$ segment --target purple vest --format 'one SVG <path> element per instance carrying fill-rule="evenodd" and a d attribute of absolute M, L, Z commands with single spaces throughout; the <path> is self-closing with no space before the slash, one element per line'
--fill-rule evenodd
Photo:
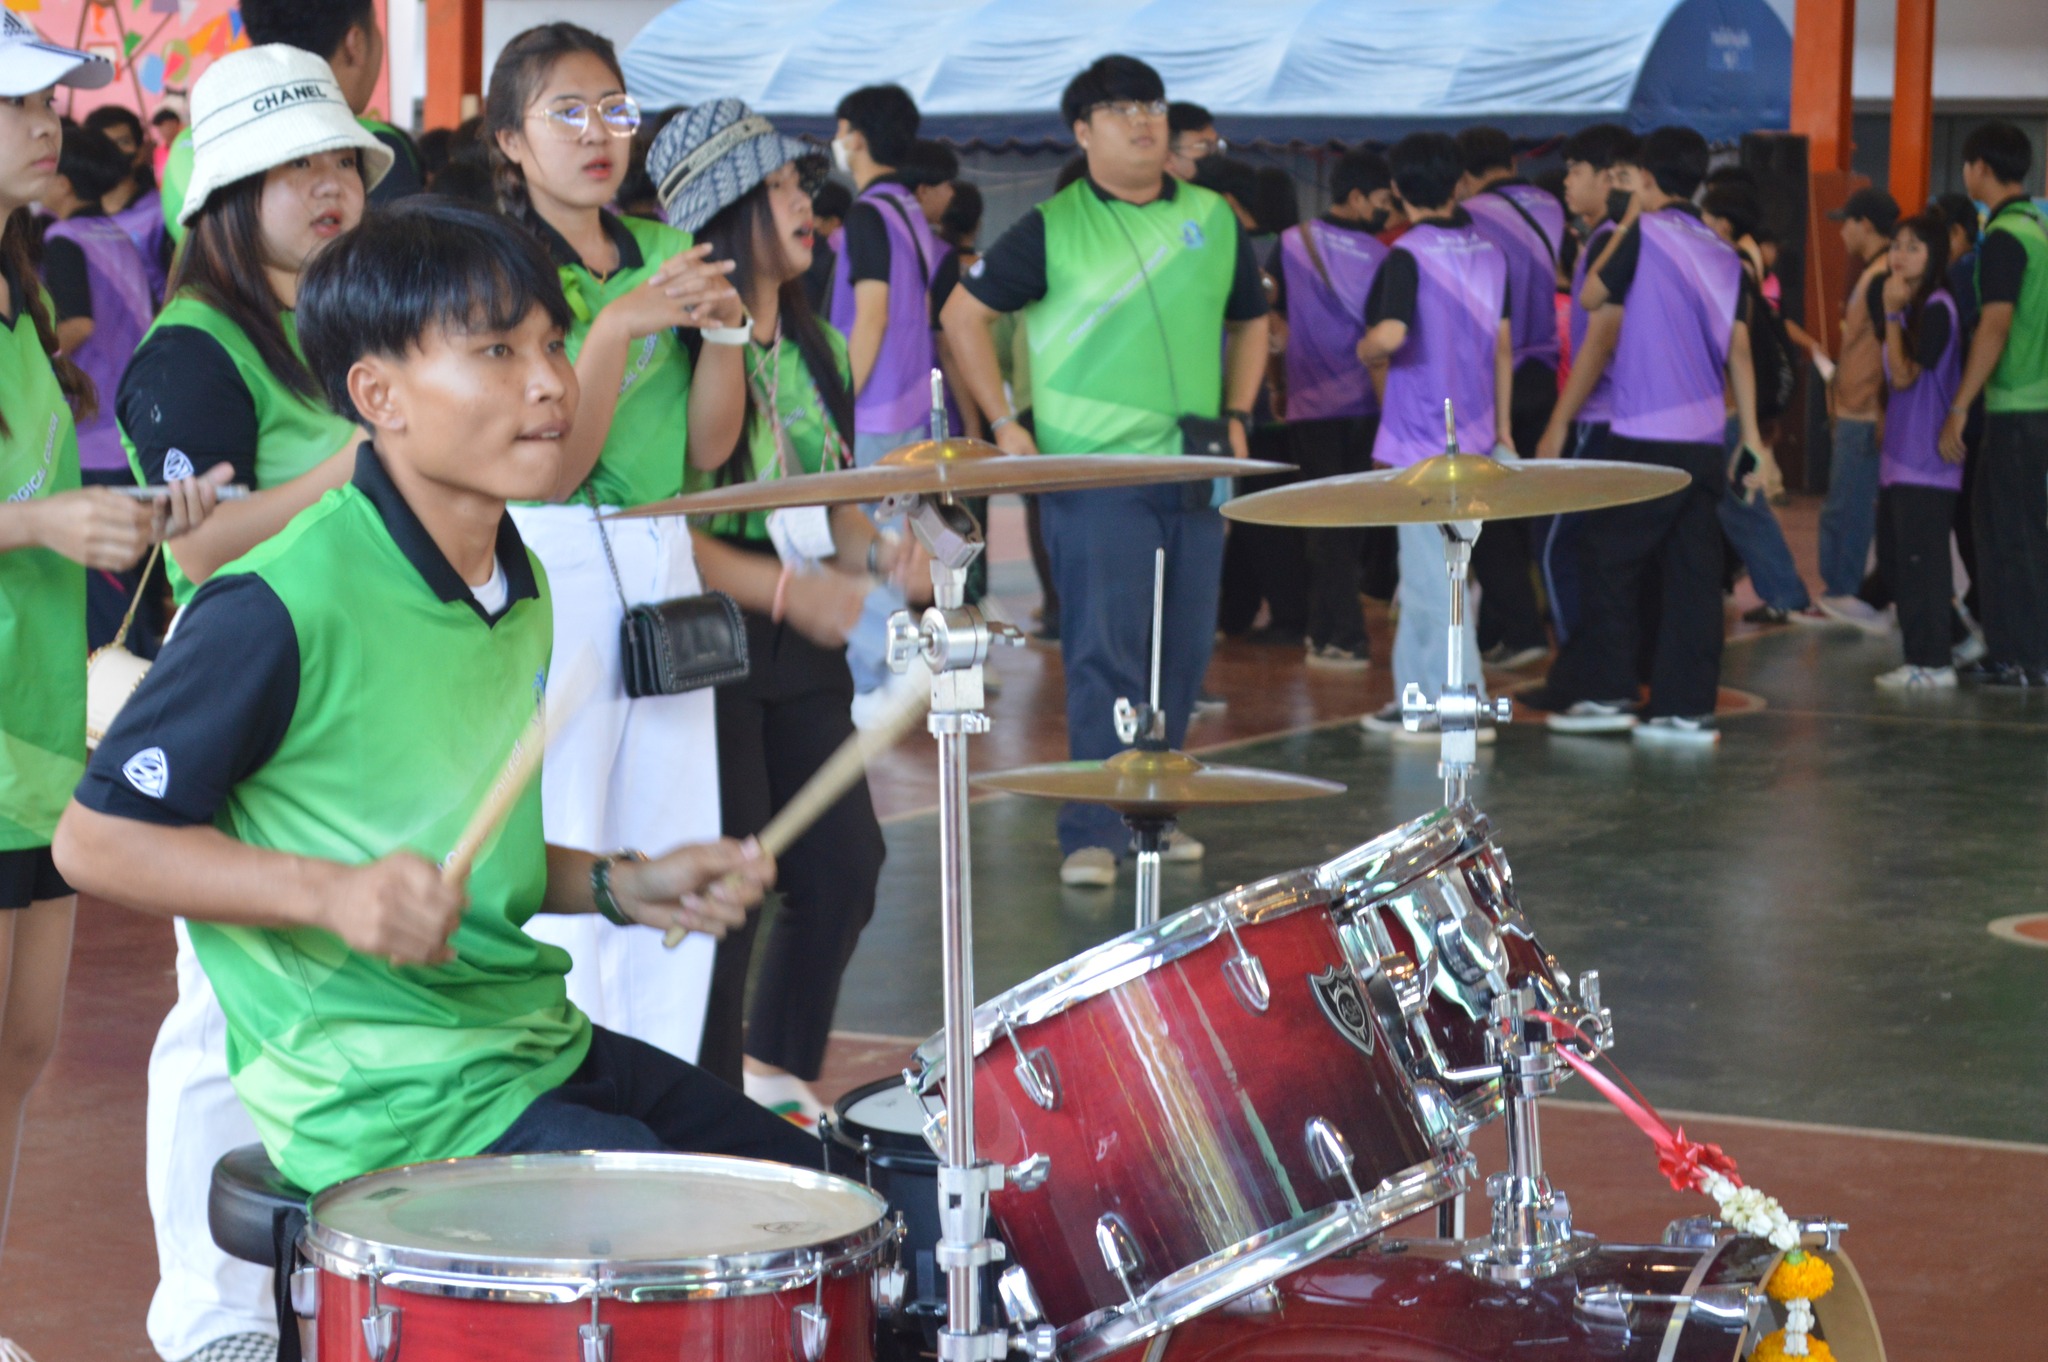
<path fill-rule="evenodd" d="M 1427 221 L 1403 235 L 1394 249 L 1409 253 L 1417 262 L 1418 286 L 1414 318 L 1403 344 L 1390 359 L 1381 421 L 1373 451 L 1374 462 L 1402 468 L 1445 451 L 1443 402 L 1452 399 L 1459 445 L 1463 453 L 1489 454 L 1495 446 L 1495 353 L 1506 288 L 1506 264 L 1502 255 L 1471 226 L 1453 227 Z"/>
<path fill-rule="evenodd" d="M 115 416 L 115 396 L 124 370 L 151 321 L 155 305 L 144 260 L 131 239 L 118 223 L 102 215 L 52 223 L 47 236 L 77 242 L 87 261 L 93 310 L 94 332 L 72 357 L 93 381 L 98 394 L 98 413 L 90 423 L 80 423 L 77 432 L 81 468 L 92 470 L 117 470 L 129 467 Z"/>
<path fill-rule="evenodd" d="M 1379 406 L 1368 374 L 1355 352 L 1363 333 L 1365 300 L 1388 248 L 1368 233 L 1312 221 L 1287 230 L 1281 235 L 1280 246 L 1287 286 L 1288 339 L 1285 354 L 1288 417 L 1293 420 L 1363 417 L 1375 413 Z M 1325 270 L 1318 270 L 1304 239 L 1311 232 Z"/>
<path fill-rule="evenodd" d="M 1563 208 L 1554 196 L 1531 184 L 1498 184 L 1474 195 L 1462 205 L 1472 217 L 1477 231 L 1501 251 L 1507 262 L 1511 334 L 1515 365 L 1534 358 L 1556 369 L 1560 358 L 1555 311 L 1556 276 L 1555 253 L 1564 231 Z M 1541 237 L 1523 216 L 1524 211 L 1541 227 Z"/>
<path fill-rule="evenodd" d="M 1603 221 L 1595 227 L 1580 250 L 1575 263 L 1569 301 L 1569 332 L 1575 365 L 1580 362 L 1590 316 L 1579 301 L 1590 266 L 1609 240 L 1615 228 L 1611 222 Z M 1611 416 L 1612 361 L 1610 361 L 1590 392 L 1576 419 L 1580 423 L 1607 423 Z"/>
<path fill-rule="evenodd" d="M 1614 435 L 1645 441 L 1720 444 L 1725 428 L 1725 372 L 1742 275 L 1739 257 L 1701 219 L 1672 206 L 1638 218 L 1640 258 L 1624 302 L 1623 320 L 1612 364 L 1611 429 Z"/>
<path fill-rule="evenodd" d="M 929 290 L 944 248 L 930 228 L 912 191 L 894 182 L 876 182 L 862 193 L 859 200 L 875 204 L 891 243 L 888 320 L 872 372 L 855 401 L 856 432 L 860 434 L 886 434 L 928 426 L 931 408 L 929 375 L 936 362 L 930 316 Z M 830 314 L 833 325 L 851 338 L 856 313 L 848 253 L 841 247 L 834 277 Z"/>
<path fill-rule="evenodd" d="M 1949 316 L 1949 341 L 1939 361 L 1923 371 L 1909 388 L 1891 385 L 1886 406 L 1880 465 L 1880 485 L 1906 484 L 1957 491 L 1962 487 L 1963 467 L 1942 460 L 1938 446 L 1940 432 L 1960 384 L 1962 365 L 1961 325 L 1953 299 L 1946 289 L 1936 289 L 1925 306 L 1945 308 Z M 1888 348 L 1884 360 L 1886 376 L 1891 379 Z"/>
<path fill-rule="evenodd" d="M 110 220 L 120 225 L 134 243 L 142 256 L 154 298 L 163 299 L 167 280 L 161 265 L 163 241 L 166 233 L 160 191 L 152 190 L 139 197 L 118 213 L 109 215 Z"/>

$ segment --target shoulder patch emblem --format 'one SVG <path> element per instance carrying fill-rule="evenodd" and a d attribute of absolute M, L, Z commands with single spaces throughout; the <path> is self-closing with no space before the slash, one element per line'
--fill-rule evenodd
<path fill-rule="evenodd" d="M 166 455 L 163 467 L 163 474 L 166 482 L 174 482 L 190 478 L 195 474 L 194 466 L 185 452 L 173 446 Z"/>
<path fill-rule="evenodd" d="M 169 780 L 168 758 L 161 747 L 151 747 L 134 754 L 121 768 L 122 774 L 134 789 L 152 799 L 162 799 L 167 792 Z"/>
<path fill-rule="evenodd" d="M 1206 239 L 1205 235 L 1197 222 L 1192 219 L 1184 220 L 1182 232 L 1183 241 L 1189 249 L 1199 249 L 1204 246 Z"/>

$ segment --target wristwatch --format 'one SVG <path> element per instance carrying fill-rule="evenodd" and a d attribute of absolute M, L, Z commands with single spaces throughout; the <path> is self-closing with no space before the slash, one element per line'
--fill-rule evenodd
<path fill-rule="evenodd" d="M 623 850 L 612 854 L 599 856 L 593 861 L 590 874 L 593 901 L 598 912 L 613 924 L 621 926 L 637 925 L 620 908 L 611 887 L 610 876 L 614 864 L 620 860 L 644 862 L 648 859 L 643 853 L 632 850 Z"/>
<path fill-rule="evenodd" d="M 1006 425 L 1015 423 L 1016 418 L 1013 413 L 995 417 L 990 421 L 988 429 L 991 436 L 995 435 Z"/>
<path fill-rule="evenodd" d="M 1224 419 L 1236 422 L 1248 431 L 1252 418 L 1250 412 L 1239 409 L 1226 409 L 1221 413 Z"/>
<path fill-rule="evenodd" d="M 745 346 L 751 340 L 754 324 L 751 314 L 743 313 L 741 321 L 731 327 L 700 327 L 700 334 L 705 344 L 733 347 Z"/>

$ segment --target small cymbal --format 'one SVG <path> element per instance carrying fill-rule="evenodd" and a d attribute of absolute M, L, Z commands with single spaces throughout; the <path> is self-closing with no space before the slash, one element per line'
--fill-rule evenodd
<path fill-rule="evenodd" d="M 1022 795 L 1104 805 L 1128 815 L 1164 816 L 1195 808 L 1271 803 L 1330 796 L 1344 792 L 1345 786 L 1336 782 L 1249 767 L 1207 765 L 1181 752 L 1132 749 L 1104 761 L 1058 763 L 975 777 L 978 785 Z"/>
<path fill-rule="evenodd" d="M 1509 463 L 1478 455 L 1445 453 L 1407 467 L 1302 482 L 1237 498 L 1221 508 L 1228 519 L 1309 529 L 1518 518 L 1591 510 L 1654 499 L 1685 488 L 1690 478 L 1682 471 L 1635 463 L 1586 460 L 1526 460 Z"/>
<path fill-rule="evenodd" d="M 922 441 L 896 449 L 869 468 L 842 470 L 768 481 L 738 483 L 622 511 L 611 518 L 638 518 L 684 514 L 699 515 L 770 510 L 786 507 L 878 502 L 890 496 L 939 495 L 951 498 L 1011 493 L 1035 493 L 1202 480 L 1286 471 L 1291 465 L 1263 461 L 1181 456 L 1103 454 L 1014 456 L 983 440 Z"/>

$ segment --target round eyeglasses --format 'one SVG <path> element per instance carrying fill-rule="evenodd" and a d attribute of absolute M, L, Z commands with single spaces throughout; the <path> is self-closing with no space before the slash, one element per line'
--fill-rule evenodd
<path fill-rule="evenodd" d="M 617 94 L 594 103 L 578 100 L 556 104 L 536 111 L 533 116 L 542 118 L 557 135 L 570 139 L 579 138 L 590 129 L 594 114 L 606 132 L 615 137 L 631 137 L 641 125 L 642 115 L 639 105 L 629 96 Z"/>
<path fill-rule="evenodd" d="M 1168 111 L 1168 104 L 1162 100 L 1144 101 L 1130 100 L 1100 102 L 1091 106 L 1088 111 L 1090 115 L 1098 111 L 1114 112 L 1130 123 L 1165 118 Z"/>

